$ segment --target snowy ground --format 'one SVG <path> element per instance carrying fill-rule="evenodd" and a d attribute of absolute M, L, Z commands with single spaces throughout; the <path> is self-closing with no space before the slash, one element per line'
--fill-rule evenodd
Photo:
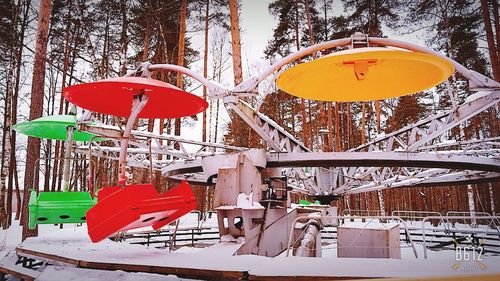
<path fill-rule="evenodd" d="M 241 245 L 241 242 L 221 242 L 207 248 L 184 247 L 172 252 L 167 249 L 158 249 L 152 246 L 132 245 L 126 242 L 119 243 L 108 240 L 95 244 L 88 238 L 86 226 L 65 225 L 64 229 L 51 225 L 39 225 L 39 237 L 28 239 L 20 245 L 21 230 L 20 226 L 14 226 L 7 231 L 0 230 L 0 245 L 4 245 L 0 255 L 0 263 L 9 251 L 11 255 L 17 246 L 24 248 L 74 259 L 87 261 L 142 265 L 151 265 L 158 267 L 190 268 L 227 271 L 245 271 L 249 274 L 261 276 L 329 276 L 348 277 L 352 276 L 363 277 L 412 277 L 475 274 L 500 273 L 500 256 L 486 254 L 481 262 L 473 261 L 457 263 L 455 250 L 427 251 L 428 259 L 423 259 L 423 247 L 416 243 L 417 259 L 410 245 L 402 242 L 401 259 L 377 259 L 337 258 L 336 243 L 329 244 L 325 241 L 322 251 L 322 258 L 286 257 L 285 253 L 275 258 L 250 255 L 232 256 Z M 186 280 L 176 277 L 151 274 L 128 273 L 121 271 L 102 271 L 76 268 L 68 266 L 55 266 L 46 268 L 38 280 L 105 280 L 113 278 L 117 280 Z M 195 213 L 183 218 L 180 226 L 185 228 L 199 226 Z M 207 222 L 203 224 L 208 227 L 216 227 L 215 215 Z M 7 280 L 18 280 L 11 278 Z"/>
<path fill-rule="evenodd" d="M 143 273 L 132 273 L 121 271 L 92 270 L 79 268 L 73 268 L 58 266 L 48 266 L 36 280 L 43 281 L 51 281 L 58 280 L 73 281 L 82 280 L 82 276 L 87 281 L 117 280 L 124 281 L 176 281 L 193 280 L 191 279 L 185 279 L 170 275 L 167 276 L 163 275 Z"/>

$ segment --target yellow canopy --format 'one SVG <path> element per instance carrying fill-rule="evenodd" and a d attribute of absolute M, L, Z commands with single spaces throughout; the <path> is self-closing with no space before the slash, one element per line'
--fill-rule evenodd
<path fill-rule="evenodd" d="M 434 55 L 394 49 L 369 47 L 337 52 L 312 61 L 296 65 L 282 73 L 277 80 L 278 87 L 289 94 L 307 99 L 326 101 L 348 102 L 377 100 L 397 97 L 411 94 L 428 89 L 446 80 L 454 71 L 454 67 L 449 61 Z"/>

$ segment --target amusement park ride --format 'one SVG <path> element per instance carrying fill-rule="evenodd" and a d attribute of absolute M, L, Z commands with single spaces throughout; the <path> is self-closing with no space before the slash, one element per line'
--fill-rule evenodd
<path fill-rule="evenodd" d="M 450 185 L 496 181 L 500 179 L 500 164 L 499 137 L 451 142 L 447 141 L 447 132 L 500 102 L 500 84 L 434 51 L 412 44 L 385 38 L 374 38 L 357 33 L 349 38 L 333 40 L 308 47 L 281 59 L 262 72 L 231 89 L 227 89 L 191 70 L 178 65 L 144 63 L 126 76 L 68 87 L 63 90 L 66 100 L 85 110 L 78 118 L 58 116 L 46 117 L 17 125 L 14 130 L 32 136 L 92 143 L 75 147 L 75 152 L 87 155 L 90 150 L 94 156 L 120 161 L 119 186 L 103 187 L 97 194 L 97 200 L 88 193 L 83 199 L 73 192 L 31 194 L 30 209 L 30 227 L 40 223 L 72 223 L 86 221 L 91 240 L 96 243 L 120 231 L 146 226 L 156 229 L 168 224 L 196 208 L 196 201 L 188 183 L 204 185 L 215 183 L 214 206 L 217 210 L 220 236 L 230 234 L 234 237 L 245 237 L 245 243 L 236 253 L 275 256 L 286 250 L 291 224 L 300 212 L 318 212 L 314 209 L 288 210 L 290 192 L 307 194 L 324 204 L 350 194 L 401 187 Z M 268 93 L 259 93 L 259 85 L 266 79 L 276 80 L 278 87 L 288 93 L 302 98 L 326 101 L 366 101 L 398 97 L 425 90 L 444 82 L 453 104 L 450 110 L 434 115 L 345 152 L 331 152 L 313 151 L 265 115 L 245 101 L 244 97 L 258 97 L 260 106 Z M 131 129 L 137 118 L 176 118 L 193 115 L 207 109 L 206 101 L 173 86 L 150 78 L 153 71 L 178 72 L 193 78 L 208 88 L 208 99 L 219 99 L 254 130 L 268 146 L 267 150 L 245 148 L 188 140 L 175 136 L 160 135 Z M 126 165 L 161 170 L 164 176 L 181 184 L 163 194 L 159 194 L 153 184 L 127 185 Z M 455 71 L 468 80 L 468 90 L 474 92 L 460 106 L 448 79 Z M 125 129 L 95 122 L 91 112 L 128 117 Z M 321 51 L 336 48 L 345 49 L 286 69 L 288 64 Z M 69 202 L 78 209 L 76 221 L 65 212 Z M 170 156 L 161 160 L 151 159 L 150 153 Z M 324 206 L 324 212 L 336 213 L 335 207 Z M 187 144 L 199 147 L 195 152 L 185 148 Z M 307 174 L 303 167 L 313 168 Z M 107 138 L 107 145 L 99 143 Z"/>

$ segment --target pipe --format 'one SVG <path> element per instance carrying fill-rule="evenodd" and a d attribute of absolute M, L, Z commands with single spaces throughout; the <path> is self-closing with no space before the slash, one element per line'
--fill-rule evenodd
<path fill-rule="evenodd" d="M 70 161 L 72 149 L 72 142 L 73 138 L 74 128 L 73 126 L 68 126 L 67 129 L 67 134 L 65 144 L 66 148 L 65 152 L 64 161 L 63 183 L 63 191 L 65 192 L 69 191 L 70 179 L 69 180 L 70 174 Z"/>
<path fill-rule="evenodd" d="M 209 98 L 215 98 L 217 97 L 222 98 L 228 91 L 228 90 L 219 85 L 214 82 L 207 79 L 201 75 L 187 68 L 178 65 L 168 64 L 152 64 L 147 67 L 148 71 L 158 71 L 156 70 L 173 71 L 178 72 L 189 76 L 193 78 L 201 83 L 206 86 L 209 91 Z"/>
<path fill-rule="evenodd" d="M 147 95 L 144 94 L 144 90 L 143 92 L 135 96 L 132 105 L 132 110 L 123 133 L 121 143 L 119 158 L 119 163 L 120 171 L 118 183 L 121 186 L 125 185 L 127 180 L 126 171 L 126 153 L 132 128 L 139 114 L 146 104 L 148 100 Z"/>
<path fill-rule="evenodd" d="M 320 236 L 319 226 L 316 220 L 310 220 L 308 223 L 307 227 L 306 232 L 303 237 L 300 244 L 296 251 L 295 256 L 307 257 L 311 257 L 311 253 L 314 249 L 315 251 L 316 241 L 319 234 Z"/>

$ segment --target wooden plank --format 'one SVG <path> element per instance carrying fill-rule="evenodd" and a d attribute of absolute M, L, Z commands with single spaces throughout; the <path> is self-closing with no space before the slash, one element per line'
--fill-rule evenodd
<path fill-rule="evenodd" d="M 35 251 L 20 247 L 16 247 L 16 253 L 19 255 L 25 256 L 29 256 L 33 258 L 42 260 L 47 261 L 55 261 L 74 265 L 78 266 L 79 264 L 79 260 L 68 258 L 46 253 Z"/>
<path fill-rule="evenodd" d="M 496 281 L 500 280 L 500 274 L 488 274 L 484 275 L 473 275 L 451 276 L 438 277 L 414 278 L 387 278 L 377 279 L 377 281 L 474 281 L 478 280 L 485 281 Z M 369 280 L 367 279 L 362 279 L 358 281 Z"/>
<path fill-rule="evenodd" d="M 367 279 L 365 278 L 367 277 L 349 277 L 341 276 L 343 277 L 327 276 L 261 276 L 249 275 L 248 278 L 249 281 L 263 281 L 268 280 L 279 281 L 283 280 L 300 281 L 325 281 L 330 280 L 334 281 L 341 280 L 356 280 L 360 279 L 367 280 L 374 280 L 372 279 L 382 280 L 375 277 Z"/>
<path fill-rule="evenodd" d="M 39 274 L 28 275 L 12 269 L 10 268 L 4 267 L 4 265 L 0 265 L 0 274 L 8 274 L 23 280 L 28 281 L 32 281 L 36 279 L 38 275 Z"/>
<path fill-rule="evenodd" d="M 170 267 L 166 266 L 150 265 L 121 264 L 117 263 L 109 263 L 85 261 L 79 261 L 79 267 L 92 269 L 111 270 L 121 270 L 129 272 L 140 272 L 162 274 L 172 274 L 184 278 L 196 278 L 220 280 L 241 280 L 246 272 L 242 271 L 231 271 L 213 270 L 193 268 Z"/>
<path fill-rule="evenodd" d="M 162 274 L 171 274 L 179 276 L 179 277 L 188 278 L 220 280 L 240 280 L 247 275 L 247 271 L 231 271 L 215 270 L 191 268 L 186 268 L 151 265 L 139 265 L 131 264 L 111 263 L 77 260 L 65 257 L 35 251 L 19 247 L 16 248 L 16 252 L 21 255 L 28 255 L 35 258 L 44 260 L 55 261 L 75 265 L 82 268 L 105 270 L 121 270 L 129 272 L 140 272 Z"/>

